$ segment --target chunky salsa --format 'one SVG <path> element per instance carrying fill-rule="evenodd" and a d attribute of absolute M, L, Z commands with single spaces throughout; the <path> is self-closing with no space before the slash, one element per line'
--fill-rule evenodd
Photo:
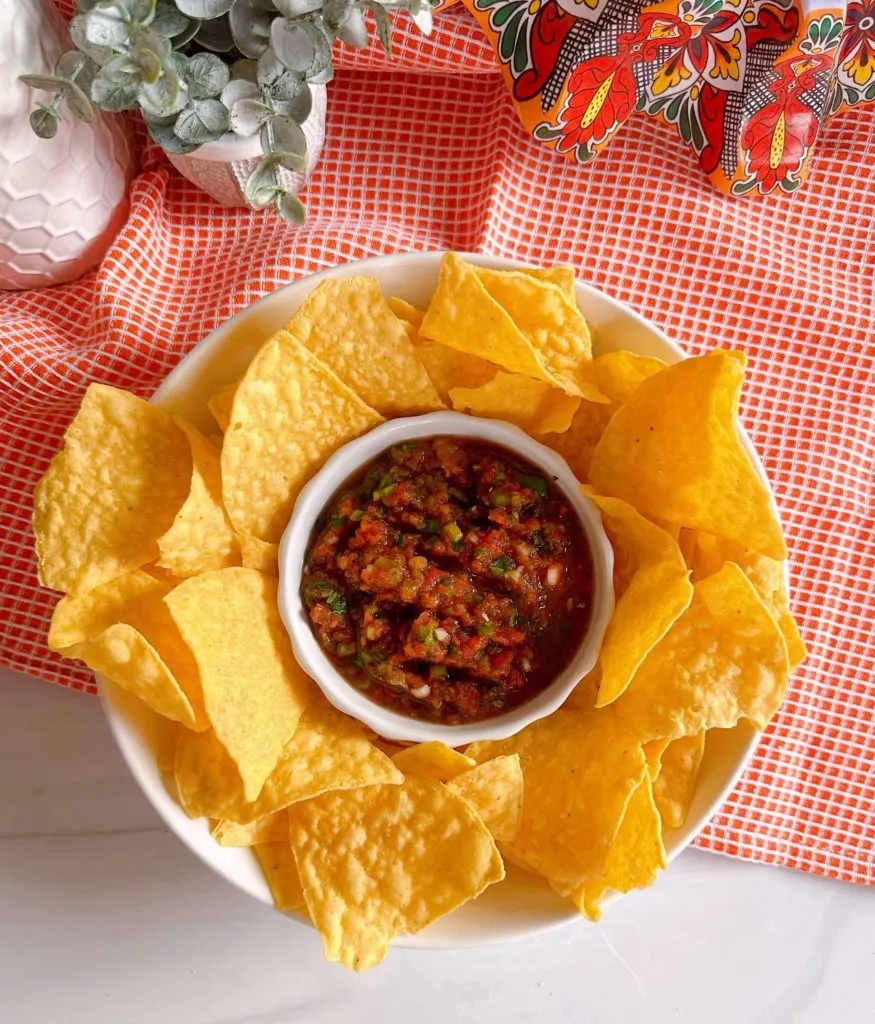
<path fill-rule="evenodd" d="M 302 590 L 314 635 L 348 680 L 381 705 L 413 717 L 454 725 L 493 716 L 524 702 L 548 685 L 574 655 L 590 615 L 592 569 L 590 553 L 579 521 L 552 481 L 505 449 L 478 441 L 451 436 L 398 443 L 378 457 L 334 499 L 316 531 L 305 561 Z"/>

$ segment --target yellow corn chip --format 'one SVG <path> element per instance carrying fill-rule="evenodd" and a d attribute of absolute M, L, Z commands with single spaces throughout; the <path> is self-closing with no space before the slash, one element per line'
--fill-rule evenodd
<path fill-rule="evenodd" d="M 33 523 L 41 584 L 65 592 L 85 591 L 155 560 L 158 555 L 158 538 L 170 527 L 190 488 L 191 456 L 187 439 L 166 412 L 128 393 L 98 384 L 91 384 L 65 437 L 64 449 L 54 459 L 35 490 Z"/>
<path fill-rule="evenodd" d="M 571 301 L 576 303 L 575 284 L 576 277 L 574 269 L 569 266 L 557 265 L 549 267 L 520 268 L 520 272 L 534 278 L 557 286 Z M 480 271 L 478 267 L 478 276 Z"/>
<path fill-rule="evenodd" d="M 609 401 L 608 405 L 583 400 L 577 410 L 567 431 L 561 434 L 544 436 L 543 441 L 565 458 L 575 475 L 582 481 L 588 481 L 592 456 L 609 420 L 643 380 L 662 369 L 664 365 L 660 360 L 639 356 L 632 352 L 618 351 L 601 355 L 585 366 L 594 384 Z"/>
<path fill-rule="evenodd" d="M 207 404 L 210 412 L 223 433 L 226 431 L 231 419 L 231 414 L 234 398 L 239 384 L 239 380 L 220 389 L 212 395 Z"/>
<path fill-rule="evenodd" d="M 609 711 L 582 712 L 561 710 L 537 722 L 507 740 L 474 743 L 466 751 L 480 764 L 498 756 L 519 753 L 524 779 L 523 819 L 517 836 L 509 847 L 530 867 L 543 875 L 560 895 L 571 895 L 589 878 L 600 876 L 609 846 L 620 825 L 628 802 L 646 770 L 641 745 Z"/>
<path fill-rule="evenodd" d="M 730 561 L 738 565 L 746 574 L 774 616 L 787 642 L 792 670 L 806 658 L 806 650 L 795 621 L 790 610 L 783 563 L 747 549 L 738 543 L 698 531 L 685 531 L 692 549 L 689 553 L 689 563 L 692 567 L 694 580 L 704 578 L 719 570 L 725 562 Z"/>
<path fill-rule="evenodd" d="M 322 937 L 326 958 L 359 971 L 381 962 L 391 940 L 399 933 L 416 933 L 440 917 L 480 894 L 487 886 L 504 878 L 503 864 L 490 833 L 468 802 L 435 780 L 409 778 L 401 786 L 377 786 L 332 793 L 295 805 L 290 812 L 290 839 L 308 912 Z"/>
<path fill-rule="evenodd" d="M 240 564 L 240 553 L 238 543 L 222 504 L 219 452 L 201 433 L 181 418 L 174 417 L 176 424 L 186 436 L 191 447 L 192 469 L 190 491 L 170 528 L 158 541 L 160 556 L 157 565 L 179 578 L 186 578 L 210 570 Z"/>
<path fill-rule="evenodd" d="M 451 348 L 438 342 L 418 337 L 416 341 L 416 349 L 436 389 L 444 402 L 450 402 L 450 391 L 456 387 L 478 387 L 493 379 L 498 371 L 496 366 L 477 356 Z"/>
<path fill-rule="evenodd" d="M 773 617 L 741 569 L 729 562 L 720 571 L 695 585 L 692 603 L 642 663 L 628 688 L 611 707 L 642 741 L 658 738 L 676 739 L 709 728 L 731 728 L 742 718 L 749 718 L 757 728 L 764 729 L 782 701 L 789 677 L 787 645 Z"/>
<path fill-rule="evenodd" d="M 276 842 L 288 842 L 288 817 L 286 811 L 268 815 L 246 825 L 242 825 L 235 822 L 221 819 L 212 821 L 210 832 L 214 839 L 221 845 L 227 847 L 250 847 L 260 844 Z"/>
<path fill-rule="evenodd" d="M 516 327 L 529 342 L 551 377 L 567 393 L 584 397 L 593 402 L 608 402 L 585 369 L 592 357 L 590 332 L 585 319 L 574 301 L 555 284 L 518 271 L 499 271 L 477 268 L 477 275 L 488 293 L 508 314 Z"/>
<path fill-rule="evenodd" d="M 136 570 L 83 593 L 68 595 L 59 602 L 53 615 L 47 646 L 69 657 L 80 659 L 123 689 L 141 699 L 155 711 L 192 729 L 205 729 L 207 725 L 198 670 L 194 660 L 169 614 L 163 600 L 170 587 L 141 570 Z"/>
<path fill-rule="evenodd" d="M 237 532 L 269 542 L 277 542 L 285 528 L 300 489 L 337 448 L 382 422 L 382 418 L 339 380 L 337 376 L 289 334 L 281 331 L 265 344 L 254 359 L 239 386 L 233 405 L 232 418 L 222 449 L 221 466 L 224 505 Z"/>
<path fill-rule="evenodd" d="M 286 330 L 327 366 L 366 403 L 382 415 L 393 416 L 420 413 L 443 407 L 440 399 L 403 326 L 384 300 L 379 283 L 375 278 L 358 276 L 323 281 L 305 301 L 286 326 Z"/>
<path fill-rule="evenodd" d="M 266 575 L 276 577 L 278 573 L 278 553 L 279 547 L 277 543 L 266 542 L 243 534 L 238 534 L 237 539 L 240 549 L 244 567 L 254 569 Z"/>
<path fill-rule="evenodd" d="M 646 760 L 648 772 L 652 781 L 657 780 L 661 767 L 661 761 L 663 753 L 669 745 L 671 741 L 664 739 L 655 739 L 642 744 Z"/>
<path fill-rule="evenodd" d="M 605 860 L 603 876 L 590 880 L 572 895 L 572 900 L 581 912 L 594 921 L 600 920 L 601 902 L 607 890 L 625 893 L 640 888 L 645 888 L 654 883 L 660 870 L 665 868 L 667 863 L 662 837 L 662 823 L 654 800 L 653 787 L 649 773 L 645 773 L 629 801 L 620 827 L 610 845 Z"/>
<path fill-rule="evenodd" d="M 438 741 L 428 741 L 400 750 L 391 757 L 396 767 L 406 775 L 431 778 L 443 781 L 447 781 L 468 770 L 475 764 L 474 760 L 462 753 Z"/>
<path fill-rule="evenodd" d="M 684 360 L 644 380 L 609 422 L 594 452 L 589 476 L 598 492 L 626 499 L 643 514 L 688 527 L 693 527 L 731 539 L 773 558 L 786 558 L 786 548 L 771 497 L 740 440 L 737 416 L 745 363 L 743 353 L 719 350 L 701 357 Z"/>
<path fill-rule="evenodd" d="M 207 715 L 217 736 L 239 769 L 245 798 L 254 802 L 277 763 L 285 746 L 293 734 L 315 687 L 296 662 L 277 607 L 276 581 L 246 568 L 228 568 L 193 577 L 172 590 L 165 599 L 173 620 L 191 650 L 199 670 Z"/>
<path fill-rule="evenodd" d="M 600 653 L 601 679 L 597 707 L 603 707 L 617 699 L 629 686 L 636 671 L 649 653 L 689 606 L 693 596 L 693 586 L 689 580 L 689 570 L 666 562 L 641 567 L 618 600 L 604 637 Z"/>
<path fill-rule="evenodd" d="M 491 381 L 476 388 L 454 387 L 449 394 L 454 409 L 480 416 L 507 420 L 529 433 L 540 434 L 567 430 L 580 403 L 580 399 L 566 394 L 544 382 L 527 376 L 499 371 Z"/>
<path fill-rule="evenodd" d="M 302 800 L 309 799 L 329 790 L 353 788 L 377 784 L 399 784 L 404 777 L 389 758 L 368 741 L 357 723 L 334 709 L 318 695 L 314 695 L 256 801 L 247 801 L 235 765 L 213 732 L 183 735 L 180 741 L 176 764 L 176 782 L 182 806 L 191 817 L 210 817 L 250 824 Z"/>
<path fill-rule="evenodd" d="M 662 756 L 661 769 L 654 782 L 654 797 L 665 828 L 677 828 L 683 825 L 695 791 L 698 774 L 705 748 L 706 734 L 704 730 L 699 733 L 674 740 L 669 744 Z"/>
<path fill-rule="evenodd" d="M 286 835 L 283 842 L 272 842 L 257 845 L 253 848 L 268 882 L 275 905 L 279 910 L 307 917 L 307 910 L 304 901 L 297 866 Z"/>
<path fill-rule="evenodd" d="M 560 386 L 529 341 L 517 327 L 509 314 L 489 294 L 473 268 L 453 253 L 446 253 L 443 259 L 438 285 L 420 328 L 420 336 L 500 366 L 510 371 L 543 380 L 555 387 Z"/>
<path fill-rule="evenodd" d="M 391 311 L 400 319 L 408 323 L 418 330 L 426 313 L 405 300 L 397 297 L 389 297 L 386 302 Z"/>
<path fill-rule="evenodd" d="M 172 773 L 174 770 L 176 754 L 181 727 L 175 723 L 167 722 L 167 728 L 163 730 L 160 741 L 157 748 L 156 759 L 158 769 L 163 773 Z"/>
<path fill-rule="evenodd" d="M 513 841 L 518 834 L 522 818 L 523 792 L 523 776 L 518 755 L 514 754 L 495 758 L 460 774 L 447 783 L 448 787 L 468 801 L 477 812 L 496 841 Z"/>

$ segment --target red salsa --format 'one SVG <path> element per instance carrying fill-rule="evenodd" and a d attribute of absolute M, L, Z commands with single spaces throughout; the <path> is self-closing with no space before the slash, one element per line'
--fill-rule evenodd
<path fill-rule="evenodd" d="M 534 697 L 569 663 L 588 624 L 591 603 L 592 565 L 588 546 L 578 519 L 551 479 L 503 448 L 471 439 L 441 437 L 404 442 L 385 451 L 336 497 L 318 526 L 305 560 L 302 591 L 314 635 L 347 679 L 377 703 L 409 716 L 455 725 L 497 715 Z"/>

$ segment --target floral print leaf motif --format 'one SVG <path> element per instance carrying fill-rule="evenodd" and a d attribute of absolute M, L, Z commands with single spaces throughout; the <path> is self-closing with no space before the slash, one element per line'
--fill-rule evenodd
<path fill-rule="evenodd" d="M 559 153 L 584 163 L 593 159 L 636 110 L 672 124 L 717 188 L 736 196 L 796 191 L 803 179 L 821 125 L 831 113 L 855 104 L 875 101 L 875 0 L 848 0 L 845 23 L 841 6 L 811 9 L 819 0 L 666 0 L 648 6 L 633 0 L 464 0 L 493 41 L 522 121 L 533 135 Z"/>

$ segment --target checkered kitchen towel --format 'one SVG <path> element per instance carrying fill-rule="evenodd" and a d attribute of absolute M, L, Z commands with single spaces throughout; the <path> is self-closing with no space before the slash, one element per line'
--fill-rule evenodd
<path fill-rule="evenodd" d="M 793 197 L 735 200 L 716 192 L 667 127 L 650 118 L 633 118 L 595 163 L 583 167 L 558 158 L 523 130 L 490 51 L 466 11 L 456 8 L 442 15 L 429 42 L 399 28 L 394 69 L 367 65 L 367 54 L 345 54 L 331 92 L 326 153 L 304 196 L 311 214 L 305 227 L 293 230 L 271 215 L 220 208 L 175 173 L 155 147 L 145 145 L 127 223 L 98 270 L 70 286 L 0 296 L 0 656 L 5 665 L 88 693 L 94 690 L 89 673 L 47 652 L 43 642 L 55 598 L 37 585 L 29 524 L 32 487 L 52 456 L 89 380 L 108 382 L 148 396 L 180 358 L 214 327 L 254 299 L 309 272 L 378 253 L 433 249 L 478 250 L 539 263 L 570 262 L 582 279 L 629 304 L 694 353 L 716 344 L 742 347 L 751 360 L 743 416 L 777 493 L 792 550 L 793 605 L 811 653 L 745 776 L 698 842 L 699 847 L 861 882 L 875 880 L 875 523 L 875 116 L 861 108 L 834 118 L 821 140 L 809 182 Z"/>

